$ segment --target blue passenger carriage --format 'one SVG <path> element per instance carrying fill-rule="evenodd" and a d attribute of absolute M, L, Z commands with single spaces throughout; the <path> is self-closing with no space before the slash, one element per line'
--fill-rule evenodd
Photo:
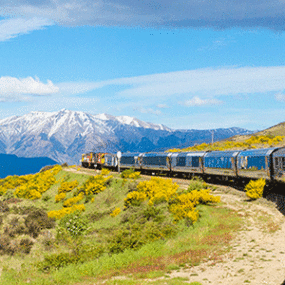
<path fill-rule="evenodd" d="M 141 167 L 141 169 L 147 170 L 162 171 L 169 171 L 170 169 L 170 161 L 171 153 L 159 152 L 155 153 L 144 153 L 140 155 Z"/>
<path fill-rule="evenodd" d="M 206 152 L 182 152 L 180 153 L 172 153 L 171 156 L 171 170 L 174 172 L 193 173 L 202 174 L 203 172 L 203 156 L 204 156 Z"/>
<path fill-rule="evenodd" d="M 236 158 L 239 152 L 240 151 L 214 151 L 210 152 L 207 152 L 204 157 L 204 172 L 205 174 L 222 176 L 229 177 L 236 177 L 237 173 Z"/>
<path fill-rule="evenodd" d="M 140 164 L 139 157 L 140 153 L 123 153 L 120 159 L 120 167 L 123 169 L 131 168 L 135 169 L 139 169 L 140 168 Z"/>
<path fill-rule="evenodd" d="M 251 149 L 242 151 L 238 154 L 237 159 L 238 177 L 254 178 L 258 179 L 263 178 L 269 180 L 271 179 L 270 171 L 272 166 L 272 162 L 271 155 L 277 148 L 267 148 L 265 149 Z"/>
<path fill-rule="evenodd" d="M 272 178 L 277 181 L 285 182 L 285 148 L 283 147 L 282 147 L 273 152 L 272 158 L 273 172 Z"/>

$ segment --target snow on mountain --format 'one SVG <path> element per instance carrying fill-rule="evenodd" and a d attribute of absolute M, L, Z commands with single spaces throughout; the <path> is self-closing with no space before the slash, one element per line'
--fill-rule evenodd
<path fill-rule="evenodd" d="M 134 127 L 150 129 L 159 130 L 165 130 L 170 132 L 172 130 L 171 129 L 161 124 L 156 124 L 144 122 L 135 118 L 128 116 L 117 116 L 117 117 L 103 113 L 101 114 L 95 115 L 96 118 L 106 121 L 111 120 L 115 121 L 115 120 L 122 124 L 127 125 L 134 126 Z"/>
<path fill-rule="evenodd" d="M 46 156 L 59 162 L 78 163 L 82 153 L 86 152 L 95 151 L 149 151 L 156 149 L 162 150 L 167 148 L 181 146 L 188 146 L 198 142 L 210 142 L 212 132 L 208 130 L 173 130 L 163 125 L 144 122 L 132 117 L 126 116 L 114 116 L 106 114 L 91 115 L 83 112 L 73 111 L 63 109 L 57 112 L 34 112 L 21 116 L 15 116 L 0 120 L 0 153 L 14 154 L 20 157 L 41 157 Z M 220 129 L 214 130 L 215 136 L 215 140 L 222 139 L 238 134 L 248 134 L 249 131 L 237 128 L 232 128 L 228 129 Z"/>

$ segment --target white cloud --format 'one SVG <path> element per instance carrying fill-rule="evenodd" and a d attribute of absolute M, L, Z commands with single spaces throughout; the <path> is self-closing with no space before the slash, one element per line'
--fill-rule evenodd
<path fill-rule="evenodd" d="M 151 108 L 146 108 L 140 107 L 142 108 L 137 108 L 133 109 L 136 110 L 140 112 L 141 113 L 146 114 L 150 114 L 159 115 L 163 113 L 159 110 L 154 110 Z"/>
<path fill-rule="evenodd" d="M 5 100 L 11 100 L 9 99 L 20 101 L 26 101 L 28 97 L 25 95 L 37 95 L 35 96 L 48 95 L 53 94 L 58 92 L 59 88 L 53 84 L 49 79 L 46 84 L 41 82 L 38 78 L 26 77 L 28 78 L 19 79 L 12 77 L 4 76 L 6 77 L 0 77 L 0 97 Z"/>
<path fill-rule="evenodd" d="M 181 105 L 190 106 L 197 106 L 214 105 L 218 105 L 222 103 L 222 102 L 216 99 L 201 99 L 198 97 L 193 97 L 193 98 L 182 103 L 181 104 Z"/>
<path fill-rule="evenodd" d="M 1 20 L 0 23 L 0 41 L 5 41 L 15 37 L 22 34 L 26 34 L 31 32 L 31 31 L 43 29 L 46 26 L 52 25 L 52 23 L 50 20 L 38 18 L 31 18 L 27 19 L 21 18 L 12 18 L 10 19 Z"/>
<path fill-rule="evenodd" d="M 248 94 L 254 93 L 281 92 L 285 89 L 285 66 L 274 66 L 272 67 L 243 67 L 237 68 L 233 67 L 223 68 L 212 68 L 172 72 L 134 77 L 116 79 L 97 82 L 73 83 L 63 83 L 59 85 L 61 91 L 65 93 L 67 89 L 72 94 L 76 94 L 113 85 L 126 87 L 116 94 L 123 97 L 139 97 L 143 98 L 147 97 L 151 98 L 156 97 L 170 97 L 184 95 L 202 96 L 206 97 L 210 97 L 225 95 Z"/>
<path fill-rule="evenodd" d="M 278 92 L 275 96 L 275 98 L 276 100 L 281 102 L 285 102 L 285 94 L 279 93 Z"/>
<path fill-rule="evenodd" d="M 159 104 L 158 103 L 157 108 L 166 109 L 164 108 L 168 108 L 170 107 L 166 104 Z"/>

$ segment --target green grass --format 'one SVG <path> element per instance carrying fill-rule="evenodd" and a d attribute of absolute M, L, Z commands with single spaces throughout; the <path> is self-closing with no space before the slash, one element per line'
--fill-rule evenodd
<path fill-rule="evenodd" d="M 49 273 L 40 272 L 33 264 L 44 259 L 45 254 L 64 252 L 68 251 L 67 245 L 55 241 L 47 252 L 42 243 L 44 237 L 40 236 L 29 255 L 1 256 L 0 262 L 2 269 L 0 280 L 1 285 L 28 284 L 34 285 L 65 284 L 96 284 L 107 280 L 106 284 L 166 284 L 186 284 L 186 280 L 175 278 L 170 278 L 159 280 L 154 279 L 165 276 L 167 272 L 199 264 L 205 260 L 211 260 L 213 264 L 221 261 L 221 255 L 231 248 L 227 245 L 242 225 L 242 220 L 236 212 L 223 208 L 205 205 L 199 205 L 197 208 L 201 216 L 193 226 L 187 226 L 183 220 L 176 224 L 178 231 L 175 237 L 156 240 L 143 245 L 136 250 L 128 249 L 116 254 L 111 254 L 107 251 L 98 258 L 92 258 L 82 263 L 69 265 Z M 107 240 L 112 234 L 112 230 L 121 226 L 120 222 L 125 211 L 114 218 L 109 215 L 116 207 L 123 209 L 124 199 L 127 194 L 129 181 L 125 182 L 121 179 L 116 179 L 116 173 L 111 185 L 104 191 L 96 195 L 93 203 L 89 202 L 85 204 L 86 208 L 85 215 L 90 219 L 90 233 L 84 237 L 83 245 L 92 245 L 108 246 Z M 54 198 L 61 183 L 56 183 L 44 194 L 52 197 L 48 202 L 41 199 L 34 201 L 25 200 L 18 205 L 32 205 L 38 207 L 43 207 L 48 211 L 62 208 L 62 202 L 55 203 Z M 63 180 L 70 181 L 77 180 L 80 186 L 87 180 L 89 176 L 77 173 L 68 172 L 63 170 L 57 176 L 58 181 Z M 50 233 L 55 236 L 55 228 Z M 71 198 L 76 189 L 69 194 Z M 113 276 L 120 279 L 112 280 Z M 192 283 L 196 285 L 201 283 Z"/>

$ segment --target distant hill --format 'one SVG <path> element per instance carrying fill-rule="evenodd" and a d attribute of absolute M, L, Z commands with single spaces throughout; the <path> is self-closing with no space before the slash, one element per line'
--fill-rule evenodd
<path fill-rule="evenodd" d="M 47 165 L 53 165 L 58 164 L 57 162 L 49 158 L 45 157 L 28 158 L 20 157 L 15 156 L 17 155 L 4 154 L 0 154 L 0 178 L 5 178 L 6 176 L 13 175 L 20 175 L 33 174 L 39 172 L 41 168 Z"/>
<path fill-rule="evenodd" d="M 167 150 L 171 152 L 182 151 L 203 151 L 212 150 L 210 151 L 217 150 L 237 150 L 255 148 L 281 147 L 285 147 L 285 121 L 276 125 L 261 131 L 258 131 L 252 134 L 237 135 L 217 141 L 213 144 L 209 143 L 204 143 L 193 146 L 189 145 L 188 147 L 179 149 L 175 148 Z"/>

